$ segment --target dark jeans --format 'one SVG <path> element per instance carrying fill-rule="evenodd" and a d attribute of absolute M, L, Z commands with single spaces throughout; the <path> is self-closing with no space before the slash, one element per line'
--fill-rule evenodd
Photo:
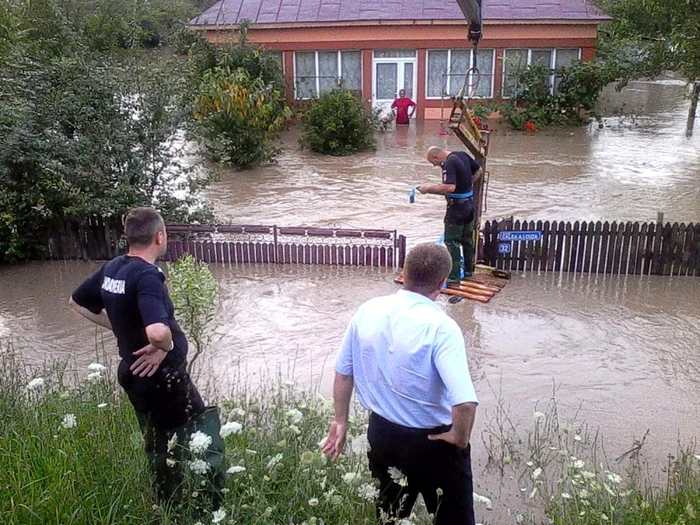
<path fill-rule="evenodd" d="M 132 374 L 126 361 L 121 361 L 118 370 L 118 380 L 133 406 L 144 437 L 145 452 L 148 460 L 158 503 L 165 505 L 178 504 L 181 498 L 183 477 L 182 463 L 189 458 L 186 448 L 190 435 L 199 429 L 212 437 L 212 443 L 203 457 L 210 467 L 205 485 L 199 489 L 204 493 L 203 504 L 209 504 L 213 510 L 219 509 L 222 499 L 221 490 L 225 483 L 224 474 L 225 470 L 224 443 L 220 436 L 220 421 L 218 411 L 215 407 L 206 408 L 201 397 L 183 365 L 175 368 L 163 366 L 151 377 L 140 378 Z M 168 443 L 177 433 L 179 445 L 168 451 Z M 168 465 L 168 460 L 174 460 L 174 464 Z"/>
<path fill-rule="evenodd" d="M 403 519 L 410 515 L 418 494 L 423 496 L 428 512 L 435 515 L 435 525 L 475 525 L 473 505 L 473 486 L 470 453 L 470 448 L 462 449 L 442 441 L 429 441 L 427 435 L 448 431 L 449 426 L 427 429 L 414 429 L 395 424 L 376 414 L 370 414 L 368 436 L 370 447 L 368 455 L 371 473 L 380 483 L 380 495 L 377 505 L 377 515 L 381 523 L 393 523 L 390 518 Z M 399 469 L 406 477 L 406 487 L 394 482 L 389 474 L 390 466 Z M 389 519 L 382 522 L 382 516 Z"/>
<path fill-rule="evenodd" d="M 452 270 L 448 278 L 448 284 L 459 284 L 461 276 L 462 262 L 462 255 L 464 260 L 465 276 L 473 274 L 474 256 L 474 208 L 473 199 L 449 200 L 444 221 L 444 243 L 452 258 Z"/>

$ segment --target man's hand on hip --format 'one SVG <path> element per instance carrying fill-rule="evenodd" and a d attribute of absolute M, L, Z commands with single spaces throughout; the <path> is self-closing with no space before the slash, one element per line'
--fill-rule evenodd
<path fill-rule="evenodd" d="M 346 440 L 348 427 L 347 422 L 340 422 L 333 420 L 330 427 L 329 433 L 322 448 L 323 453 L 330 459 L 333 460 L 337 459 L 342 452 L 344 448 Z"/>
<path fill-rule="evenodd" d="M 468 445 L 468 441 L 465 441 L 463 437 L 459 437 L 452 429 L 447 432 L 436 434 L 428 435 L 428 439 L 432 441 L 444 441 L 460 448 L 464 448 Z"/>
<path fill-rule="evenodd" d="M 151 344 L 149 344 L 134 353 L 133 355 L 139 358 L 131 365 L 130 369 L 133 374 L 142 377 L 150 377 L 154 375 L 160 365 L 167 355 L 167 352 L 157 348 Z"/>

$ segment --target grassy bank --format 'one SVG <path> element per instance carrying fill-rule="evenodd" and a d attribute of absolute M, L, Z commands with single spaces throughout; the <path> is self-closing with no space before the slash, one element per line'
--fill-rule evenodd
<path fill-rule="evenodd" d="M 226 440 L 229 468 L 224 516 L 220 514 L 193 517 L 185 513 L 166 515 L 162 509 L 154 507 L 139 430 L 129 404 L 112 381 L 113 374 L 98 365 L 77 372 L 77 378 L 67 377 L 63 368 L 28 372 L 7 351 L 0 359 L 0 417 L 0 524 L 122 524 L 169 523 L 294 524 L 374 524 L 373 497 L 377 494 L 366 467 L 364 420 L 354 421 L 348 451 L 337 463 L 327 463 L 320 453 L 319 441 L 324 437 L 332 410 L 330 400 L 297 391 L 292 384 L 279 382 L 260 392 L 243 392 L 220 404 L 223 422 L 231 423 Z M 496 409 L 484 432 L 484 445 L 504 476 L 516 475 L 525 502 L 522 509 L 513 509 L 511 523 L 688 525 L 700 522 L 700 461 L 690 450 L 668 462 L 668 482 L 654 490 L 644 469 L 629 467 L 642 462 L 625 460 L 625 470 L 618 461 L 615 471 L 602 454 L 598 437 L 560 421 L 554 407 L 534 415 L 532 428 L 522 437 L 509 425 L 505 411 Z M 477 504 L 479 522 L 504 523 L 490 519 L 482 501 Z M 410 523 L 429 523 L 428 516 L 416 518 Z M 192 487 L 191 498 L 196 498 L 197 487 Z"/>

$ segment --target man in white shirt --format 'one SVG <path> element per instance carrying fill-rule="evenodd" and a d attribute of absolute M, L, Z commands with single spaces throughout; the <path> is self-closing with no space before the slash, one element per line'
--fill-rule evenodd
<path fill-rule="evenodd" d="M 379 480 L 380 495 L 377 504 L 377 514 L 383 524 L 409 517 L 418 494 L 422 494 L 429 512 L 435 515 L 436 525 L 474 525 L 473 490 L 469 441 L 478 402 L 468 368 L 464 339 L 458 325 L 434 303 L 452 268 L 451 256 L 444 247 L 434 244 L 421 244 L 412 249 L 406 259 L 404 270 L 404 288 L 393 295 L 372 299 L 362 305 L 349 324 L 337 358 L 334 391 L 335 414 L 323 451 L 329 457 L 335 459 L 343 450 L 346 438 L 350 402 L 354 385 L 360 402 L 370 413 L 368 436 L 370 445 L 369 464 L 373 476 Z"/>

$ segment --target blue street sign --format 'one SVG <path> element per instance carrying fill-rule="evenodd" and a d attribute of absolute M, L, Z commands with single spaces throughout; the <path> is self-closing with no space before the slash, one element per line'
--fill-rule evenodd
<path fill-rule="evenodd" d="M 500 231 L 499 234 L 499 241 L 541 241 L 542 237 L 542 231 Z"/>
<path fill-rule="evenodd" d="M 511 251 L 511 245 L 506 243 L 499 243 L 499 253 L 504 254 L 509 254 Z"/>

